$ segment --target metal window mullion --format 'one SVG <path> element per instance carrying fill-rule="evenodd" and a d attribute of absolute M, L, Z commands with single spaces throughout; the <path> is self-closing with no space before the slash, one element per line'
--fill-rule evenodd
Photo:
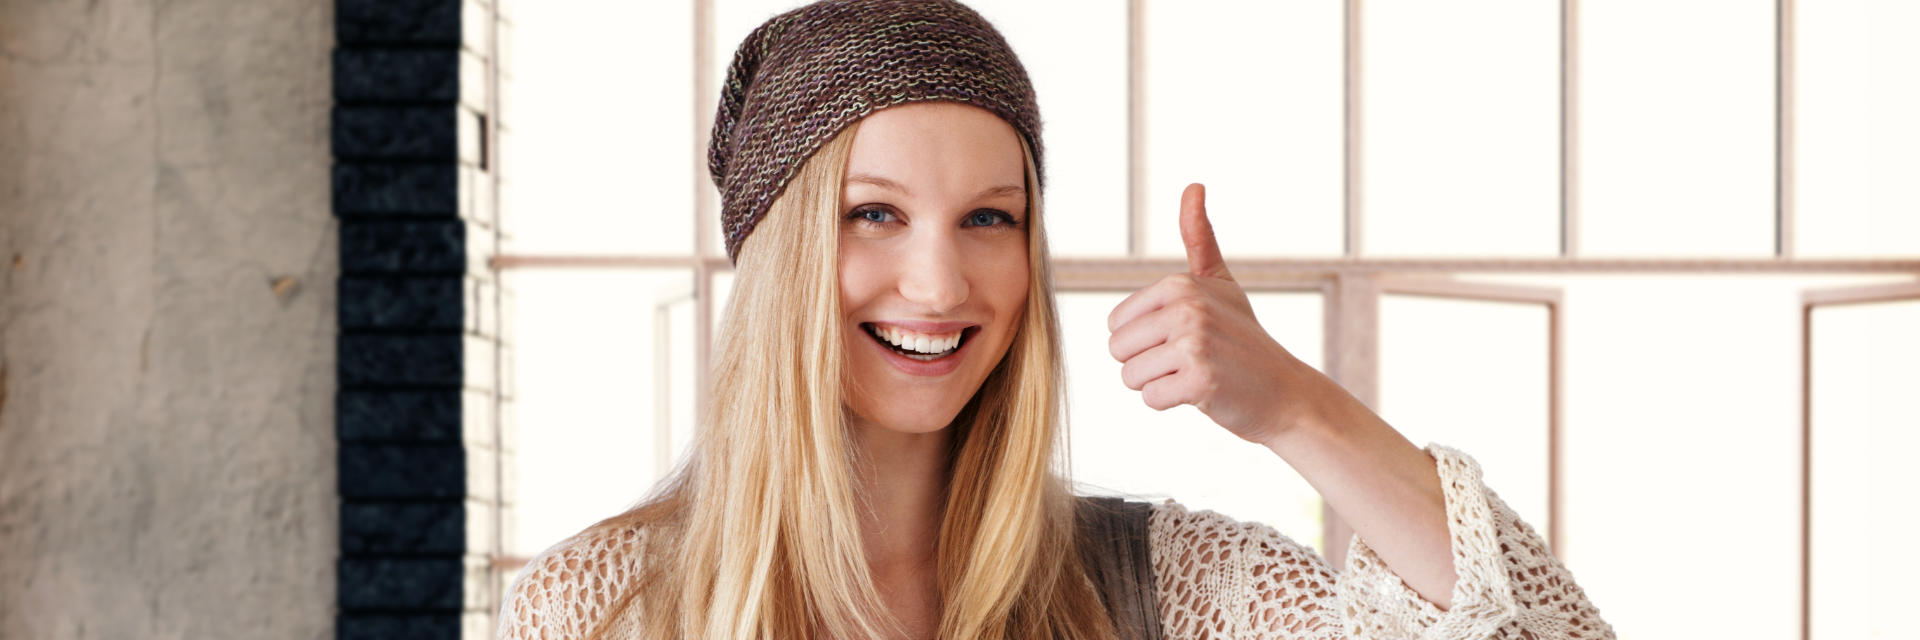
<path fill-rule="evenodd" d="M 1569 258 L 1580 255 L 1578 239 L 1579 204 L 1578 157 L 1579 148 L 1578 71 L 1579 55 L 1578 0 L 1561 0 L 1561 64 L 1560 123 L 1561 151 L 1560 256 Z"/>
<path fill-rule="evenodd" d="M 1775 181 L 1775 257 L 1790 258 L 1795 254 L 1794 239 L 1795 214 L 1794 205 L 1795 108 L 1794 95 L 1795 86 L 1794 65 L 1794 0 L 1776 0 L 1776 61 L 1775 114 L 1776 118 Z"/>
<path fill-rule="evenodd" d="M 1803 300 L 1800 311 L 1800 383 L 1799 396 L 1801 412 L 1800 447 L 1800 519 L 1799 588 L 1800 640 L 1811 640 L 1810 616 L 1811 612 L 1811 469 L 1812 457 L 1810 447 L 1812 442 L 1811 385 L 1811 328 L 1812 314 L 1815 304 Z"/>
<path fill-rule="evenodd" d="M 1548 441 L 1547 445 L 1548 467 L 1548 523 L 1550 552 L 1563 562 L 1567 562 L 1567 520 L 1568 506 L 1565 498 L 1564 429 L 1563 411 L 1564 387 L 1563 363 L 1565 356 L 1565 317 L 1563 300 L 1557 298 L 1547 306 L 1548 316 Z"/>
<path fill-rule="evenodd" d="M 1129 217 L 1127 256 L 1145 256 L 1148 218 L 1146 210 L 1146 102 L 1144 0 L 1130 0 L 1127 7 L 1128 31 L 1127 83 L 1128 89 L 1127 119 L 1128 123 L 1127 140 L 1128 176 L 1127 211 Z"/>
<path fill-rule="evenodd" d="M 1344 255 L 1350 258 L 1360 256 L 1363 250 L 1361 227 L 1362 221 L 1362 193 L 1361 146 L 1362 134 L 1361 99 L 1361 27 L 1360 22 L 1361 0 L 1346 0 L 1344 6 L 1343 86 L 1344 120 L 1343 150 L 1344 154 Z"/>

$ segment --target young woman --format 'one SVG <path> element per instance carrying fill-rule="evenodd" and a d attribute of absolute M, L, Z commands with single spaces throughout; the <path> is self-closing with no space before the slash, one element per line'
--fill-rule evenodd
<path fill-rule="evenodd" d="M 1047 253 L 1038 112 L 1027 77 L 1000 35 L 974 12 L 953 2 L 828 0 L 775 17 L 751 34 L 736 53 L 715 126 L 711 162 L 737 278 L 716 344 L 711 397 L 689 459 L 651 498 L 548 549 L 525 568 L 502 607 L 500 635 L 512 638 L 1412 638 L 1416 637 L 1605 638 L 1613 634 L 1539 536 L 1483 484 L 1471 457 L 1439 445 L 1418 449 L 1349 394 L 1267 337 L 1216 248 L 1199 185 L 1188 187 L 1180 207 L 1190 269 L 1132 294 L 1109 315 L 1110 345 L 1125 384 L 1156 410 L 1191 403 L 1232 434 L 1271 450 L 1305 477 L 1357 531 L 1344 572 L 1273 529 L 1179 506 L 1094 501 L 1073 496 L 1056 468 L 1062 397 L 1057 321 Z"/>

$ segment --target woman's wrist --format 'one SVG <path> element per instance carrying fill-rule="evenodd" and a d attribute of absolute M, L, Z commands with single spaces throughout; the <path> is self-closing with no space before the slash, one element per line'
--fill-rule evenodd
<path fill-rule="evenodd" d="M 1308 367 L 1308 375 L 1299 377 L 1298 383 L 1291 385 L 1297 397 L 1283 398 L 1274 414 L 1268 436 L 1258 442 L 1285 459 L 1292 452 L 1310 448 L 1327 436 L 1336 432 L 1340 425 L 1350 421 L 1348 403 L 1358 403 L 1357 399 L 1325 375 Z"/>

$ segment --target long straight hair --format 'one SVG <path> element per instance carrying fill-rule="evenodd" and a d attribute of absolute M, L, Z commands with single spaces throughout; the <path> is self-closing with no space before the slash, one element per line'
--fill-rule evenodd
<path fill-rule="evenodd" d="M 899 622 L 883 608 L 868 567 L 860 527 L 859 462 L 844 413 L 847 368 L 838 286 L 838 242 L 842 179 L 858 125 L 856 121 L 805 162 L 739 252 L 735 282 L 711 361 L 711 393 L 689 457 L 643 504 L 595 527 L 642 527 L 649 542 L 640 581 L 628 586 L 594 636 L 605 636 L 614 620 L 638 612 L 639 634 L 650 638 L 862 638 L 900 635 Z M 1064 403 L 1057 314 L 1033 154 L 1022 138 L 1028 197 L 1028 297 L 1008 351 L 953 421 L 949 482 L 936 549 L 941 638 L 1111 638 L 1115 632 L 1077 551 L 1072 497 L 1062 474 Z"/>

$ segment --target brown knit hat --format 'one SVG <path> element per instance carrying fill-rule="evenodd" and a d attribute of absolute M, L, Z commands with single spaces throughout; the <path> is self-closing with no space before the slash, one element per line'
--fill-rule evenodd
<path fill-rule="evenodd" d="M 736 262 L 741 245 L 804 161 L 846 126 L 881 108 L 917 101 L 945 100 L 980 106 L 1002 117 L 1027 139 L 1037 166 L 1041 157 L 1040 124 L 1035 96 L 1026 72 L 1001 35 L 974 10 L 950 0 L 823 0 L 773 17 L 749 34 L 736 52 L 723 87 L 709 150 L 711 175 L 722 196 L 722 218 L 728 256 Z"/>

